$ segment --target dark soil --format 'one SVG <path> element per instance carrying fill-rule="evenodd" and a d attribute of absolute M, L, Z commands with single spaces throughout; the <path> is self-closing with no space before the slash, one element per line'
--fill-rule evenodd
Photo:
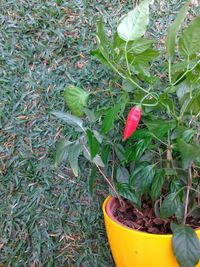
<path fill-rule="evenodd" d="M 138 230 L 144 232 L 156 234 L 171 234 L 170 223 L 172 221 L 176 222 L 176 221 L 175 217 L 171 217 L 169 221 L 169 219 L 165 219 L 157 218 L 154 212 L 154 210 L 152 206 L 151 201 L 143 201 L 142 206 L 142 212 L 135 208 L 126 200 L 124 200 L 125 202 L 125 206 L 123 207 L 118 207 L 113 213 L 114 217 L 121 223 L 124 225 L 128 226 L 129 228 Z M 200 228 L 200 219 L 198 218 L 188 217 L 186 223 L 192 227 L 194 229 Z"/>

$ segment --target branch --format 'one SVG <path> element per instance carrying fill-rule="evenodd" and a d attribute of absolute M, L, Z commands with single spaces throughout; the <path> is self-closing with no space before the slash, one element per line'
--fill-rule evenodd
<path fill-rule="evenodd" d="M 188 180 L 187 189 L 186 198 L 185 209 L 183 222 L 185 225 L 186 221 L 188 208 L 189 200 L 189 195 L 192 185 L 192 163 L 189 167 L 188 176 Z"/>

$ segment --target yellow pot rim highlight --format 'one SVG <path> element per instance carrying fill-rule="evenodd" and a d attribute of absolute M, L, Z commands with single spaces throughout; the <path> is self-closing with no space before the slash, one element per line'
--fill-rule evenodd
<path fill-rule="evenodd" d="M 111 219 L 108 215 L 106 211 L 106 206 L 108 202 L 112 197 L 110 194 L 104 201 L 102 207 L 104 216 L 105 216 L 107 220 L 108 220 L 114 225 L 120 229 L 124 229 L 122 230 L 125 231 L 129 233 L 133 233 L 133 232 L 137 235 L 149 237 L 154 238 L 161 238 L 170 239 L 172 238 L 172 234 L 155 234 L 147 233 L 140 231 L 139 231 L 125 227 L 121 224 L 119 224 Z M 196 230 L 195 229 L 196 233 L 200 234 L 200 229 Z"/>

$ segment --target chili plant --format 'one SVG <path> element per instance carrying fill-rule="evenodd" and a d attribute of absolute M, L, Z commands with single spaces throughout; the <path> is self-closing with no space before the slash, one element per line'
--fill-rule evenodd
<path fill-rule="evenodd" d="M 121 19 L 115 33 L 109 38 L 105 32 L 102 18 L 97 22 L 97 36 L 98 49 L 91 52 L 92 56 L 97 59 L 107 68 L 113 71 L 116 75 L 114 85 L 117 89 L 100 90 L 95 92 L 89 92 L 74 86 L 65 89 L 64 96 L 67 104 L 72 113 L 54 112 L 54 115 L 72 125 L 77 133 L 76 138 L 67 137 L 58 144 L 55 159 L 56 165 L 67 159 L 75 175 L 79 175 L 79 159 L 83 156 L 91 163 L 91 174 L 89 178 L 89 187 L 91 194 L 94 189 L 94 182 L 98 171 L 110 186 L 112 194 L 120 199 L 123 205 L 123 199 L 128 199 L 137 209 L 141 210 L 141 203 L 144 198 L 150 199 L 155 209 L 155 216 L 169 220 L 173 234 L 173 247 L 176 258 L 180 266 L 194 267 L 198 262 L 200 255 L 200 246 L 198 237 L 190 224 L 191 217 L 200 220 L 200 119 L 200 16 L 195 17 L 187 26 L 182 27 L 189 5 L 189 0 L 182 6 L 177 16 L 168 29 L 165 44 L 165 51 L 161 53 L 156 48 L 156 40 L 149 39 L 146 31 L 149 21 L 149 2 L 145 0 Z M 88 103 L 89 100 L 94 103 L 91 107 Z M 155 60 L 159 57 L 159 61 L 155 65 Z M 102 103 L 102 93 L 104 98 Z"/>

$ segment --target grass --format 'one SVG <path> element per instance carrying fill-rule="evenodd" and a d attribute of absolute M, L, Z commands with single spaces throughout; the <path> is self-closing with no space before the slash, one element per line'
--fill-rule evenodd
<path fill-rule="evenodd" d="M 88 166 L 83 162 L 82 176 L 75 178 L 69 168 L 63 164 L 57 171 L 53 165 L 53 157 L 56 143 L 62 135 L 74 136 L 73 130 L 51 116 L 51 111 L 58 110 L 67 110 L 63 102 L 63 89 L 70 84 L 74 84 L 89 90 L 106 89 L 112 76 L 90 57 L 90 52 L 95 46 L 95 25 L 98 18 L 101 14 L 108 25 L 108 35 L 109 27 L 114 28 L 119 17 L 137 1 L 105 1 L 79 0 L 75 1 L 49 0 L 45 1 L 37 0 L 28 1 L 2 0 L 0 10 L 0 126 L 1 130 L 0 137 L 0 266 L 38 266 L 75 266 L 110 267 L 114 266 L 110 253 L 105 233 L 101 209 L 102 201 L 108 193 L 107 189 L 103 184 L 99 185 L 93 198 L 88 193 L 87 177 L 89 172 Z M 152 7 L 151 34 L 156 40 L 166 32 L 166 25 L 174 16 L 182 1 L 155 1 Z M 105 95 L 100 95 L 102 102 Z"/>

